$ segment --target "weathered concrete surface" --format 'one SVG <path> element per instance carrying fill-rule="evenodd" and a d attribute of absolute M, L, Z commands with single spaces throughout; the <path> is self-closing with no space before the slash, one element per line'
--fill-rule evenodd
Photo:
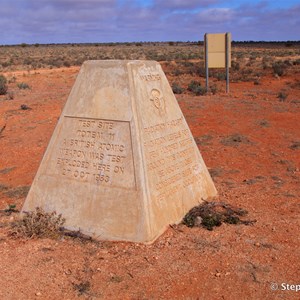
<path fill-rule="evenodd" d="M 216 196 L 216 190 L 168 82 L 159 64 L 153 61 L 86 61 L 82 67 L 49 144 L 26 200 L 22 211 L 34 210 L 38 205 L 48 211 L 55 211 L 62 214 L 66 219 L 66 228 L 80 231 L 99 239 L 150 242 L 156 239 L 170 224 L 179 222 L 188 210 L 206 198 Z"/>

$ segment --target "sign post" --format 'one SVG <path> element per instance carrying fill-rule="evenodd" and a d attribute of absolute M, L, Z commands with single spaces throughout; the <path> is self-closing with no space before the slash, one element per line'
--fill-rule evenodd
<path fill-rule="evenodd" d="M 226 33 L 225 36 L 225 51 L 226 61 L 225 65 L 226 69 L 226 93 L 229 93 L 229 66 L 231 65 L 230 60 L 230 42 L 231 44 L 230 37 L 230 33 Z"/>
<path fill-rule="evenodd" d="M 208 58 L 208 53 L 207 48 L 208 50 L 207 39 L 207 34 L 204 35 L 204 39 L 205 55 L 205 64 L 206 80 L 206 92 L 210 91 L 209 90 L 209 75 Z"/>

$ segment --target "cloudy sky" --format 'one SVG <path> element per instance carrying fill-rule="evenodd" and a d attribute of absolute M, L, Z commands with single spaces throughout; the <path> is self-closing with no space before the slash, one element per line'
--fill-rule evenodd
<path fill-rule="evenodd" d="M 300 40 L 300 0 L 272 0 L 268 1 L 254 0 L 116 0 L 0 0 L 0 13 L 1 38 L 0 44 L 41 43 L 70 43 L 93 42 L 122 42 L 145 41 L 194 41 L 203 40 L 204 33 L 231 32 L 233 40 L 262 40 L 269 41 Z"/>

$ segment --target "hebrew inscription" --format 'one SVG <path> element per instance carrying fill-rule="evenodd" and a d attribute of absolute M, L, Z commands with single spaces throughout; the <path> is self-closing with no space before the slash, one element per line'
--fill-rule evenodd
<path fill-rule="evenodd" d="M 95 119 L 91 119 L 65 116 L 63 122 L 62 128 L 56 142 L 56 150 L 52 161 L 50 163 L 46 174 L 53 175 L 60 175 L 65 178 L 78 181 L 104 186 L 110 186 L 133 189 L 136 187 L 135 180 L 131 140 L 130 126 L 129 122 L 122 121 Z"/>
<path fill-rule="evenodd" d="M 153 181 L 153 189 L 155 192 L 155 197 L 160 202 L 172 197 L 175 193 L 201 180 L 199 175 L 202 171 L 193 142 L 193 139 L 188 129 L 183 124 L 183 117 L 167 122 L 144 128 L 145 138 L 144 146 L 146 151 L 147 163 L 147 168 Z"/>

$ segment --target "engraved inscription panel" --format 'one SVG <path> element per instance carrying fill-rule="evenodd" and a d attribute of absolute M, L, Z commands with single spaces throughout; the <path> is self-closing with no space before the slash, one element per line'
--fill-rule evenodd
<path fill-rule="evenodd" d="M 136 189 L 131 140 L 130 123 L 125 121 L 82 118 L 65 116 L 63 122 L 62 127 L 56 141 L 51 162 L 48 163 L 48 167 L 46 173 L 49 175 L 59 175 L 65 178 L 97 185 L 104 186 L 118 187 L 132 189 Z"/>
<path fill-rule="evenodd" d="M 174 96 L 171 89 L 165 85 L 160 72 L 157 68 L 142 67 L 137 70 L 137 76 L 135 76 L 136 86 L 141 87 L 138 93 L 140 109 L 142 114 L 143 141 L 144 151 L 146 160 L 146 172 L 148 176 L 151 194 L 160 206 L 165 206 L 169 204 L 172 199 L 180 199 L 187 190 L 194 190 L 191 186 L 200 185 L 204 169 L 199 152 Z"/>
<path fill-rule="evenodd" d="M 191 185 L 201 180 L 200 174 L 202 171 L 202 167 L 193 142 L 193 139 L 184 121 L 183 117 L 158 124 L 154 126 L 144 127 L 145 140 L 144 144 L 147 161 L 147 168 L 152 180 L 152 187 L 156 198 L 160 203 L 164 203 L 166 199 L 171 198 L 177 193 Z"/>

